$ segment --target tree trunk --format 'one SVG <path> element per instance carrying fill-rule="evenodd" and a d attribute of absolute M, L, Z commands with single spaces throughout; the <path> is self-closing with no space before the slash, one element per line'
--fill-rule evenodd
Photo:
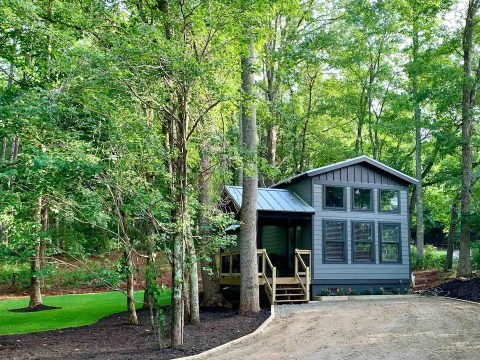
<path fill-rule="evenodd" d="M 422 175 L 422 149 L 421 126 L 421 112 L 420 103 L 418 97 L 418 71 L 417 67 L 418 63 L 419 39 L 418 21 L 416 13 L 413 20 L 413 30 L 412 34 L 413 42 L 413 63 L 412 86 L 412 93 L 414 108 L 415 138 L 416 140 L 415 161 L 416 165 L 416 178 L 418 182 L 415 188 L 416 190 L 416 240 L 418 261 L 423 262 L 424 242 L 424 225 L 423 202 Z"/>
<path fill-rule="evenodd" d="M 133 277 L 134 265 L 131 250 L 124 250 L 124 257 L 126 265 L 126 277 L 127 307 L 127 311 L 129 320 L 129 324 L 138 325 L 138 320 L 136 312 L 135 302 L 134 295 L 134 275 Z"/>
<path fill-rule="evenodd" d="M 242 68 L 243 112 L 242 116 L 243 130 L 243 184 L 242 205 L 240 215 L 241 226 L 240 227 L 240 266 L 241 270 L 240 301 L 240 306 L 239 310 L 240 314 L 246 314 L 259 312 L 259 294 L 258 273 L 256 237 L 257 239 L 257 200 L 258 180 L 257 157 L 257 142 L 256 111 L 254 95 L 254 89 L 255 77 L 253 64 L 255 56 L 253 36 L 249 44 L 249 57 L 242 56 Z"/>
<path fill-rule="evenodd" d="M 42 245 L 43 241 L 40 236 L 38 236 L 35 254 L 31 257 L 30 262 L 31 277 L 30 280 L 30 299 L 28 307 L 30 309 L 35 309 L 42 306 L 41 281 L 40 270 L 41 272 L 41 253 L 43 252 Z M 38 202 L 36 214 L 35 218 L 37 222 L 41 224 L 43 229 L 42 218 L 43 199 L 40 195 Z"/>
<path fill-rule="evenodd" d="M 458 210 L 457 199 L 455 199 L 452 204 L 451 211 L 450 220 L 450 224 L 447 239 L 447 251 L 445 269 L 448 270 L 453 268 L 453 261 L 454 243 L 454 239 L 457 225 L 458 217 Z"/>
<path fill-rule="evenodd" d="M 468 8 L 462 43 L 464 64 L 463 63 L 464 77 L 462 96 L 462 164 L 461 162 L 462 174 L 461 203 L 461 225 L 460 246 L 459 261 L 457 275 L 460 277 L 468 277 L 472 274 L 470 254 L 470 236 L 471 226 L 470 222 L 471 210 L 472 166 L 472 143 L 473 111 L 475 104 L 475 100 L 477 89 L 479 67 L 477 73 L 473 75 L 472 66 L 472 61 L 474 49 L 473 38 L 474 40 L 477 12 L 480 5 L 480 0 L 470 0 Z"/>
<path fill-rule="evenodd" d="M 184 310 L 183 288 L 184 276 L 184 257 L 187 235 L 188 218 L 187 199 L 187 138 L 188 124 L 187 101 L 185 93 L 178 94 L 178 106 L 179 106 L 177 126 L 175 134 L 176 138 L 176 153 L 174 167 L 174 192 L 176 199 L 176 206 L 173 219 L 175 220 L 177 227 L 174 235 L 173 256 L 173 284 L 172 295 L 173 299 L 172 306 L 172 333 L 171 344 L 173 348 L 183 344 Z"/>
<path fill-rule="evenodd" d="M 267 161 L 269 165 L 272 169 L 276 166 L 276 156 L 277 140 L 278 126 L 275 124 L 269 124 L 267 130 Z M 265 186 L 268 187 L 274 185 L 275 181 L 268 175 L 265 179 Z"/>
<path fill-rule="evenodd" d="M 239 150 L 240 156 L 243 156 L 243 110 L 243 106 L 244 105 L 240 104 L 239 109 Z M 238 170 L 238 174 L 237 185 L 242 187 L 243 183 L 243 168 L 241 165 Z"/>
<path fill-rule="evenodd" d="M 210 306 L 221 306 L 226 303 L 221 293 L 216 269 L 215 256 L 219 249 L 213 249 L 210 252 L 209 241 L 209 232 L 206 215 L 213 207 L 210 193 L 212 186 L 212 180 L 211 164 L 209 154 L 210 149 L 208 140 L 203 142 L 200 147 L 200 165 L 198 181 L 198 189 L 199 193 L 198 198 L 199 203 L 198 220 L 198 231 L 203 245 L 202 248 L 206 255 L 210 260 L 202 260 L 201 265 L 201 271 L 203 290 L 203 297 L 201 305 L 205 307 Z M 226 166 L 223 168 L 226 170 Z"/>
<path fill-rule="evenodd" d="M 190 233 L 188 237 L 187 247 L 189 263 L 189 299 L 190 297 L 189 320 L 190 324 L 194 324 L 195 325 L 200 323 L 199 304 L 199 297 L 198 274 L 197 257 L 193 238 Z"/>

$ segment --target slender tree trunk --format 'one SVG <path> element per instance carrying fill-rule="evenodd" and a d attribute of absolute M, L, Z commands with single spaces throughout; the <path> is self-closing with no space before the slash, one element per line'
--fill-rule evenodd
<path fill-rule="evenodd" d="M 197 259 L 195 247 L 193 237 L 189 233 L 187 247 L 189 263 L 189 299 L 190 297 L 189 320 L 190 324 L 200 324 L 199 298 L 198 273 Z"/>
<path fill-rule="evenodd" d="M 480 66 L 477 70 L 476 74 L 473 74 L 472 67 L 472 61 L 474 50 L 474 38 L 477 19 L 477 14 L 480 4 L 480 0 L 470 0 L 468 8 L 462 43 L 463 47 L 464 69 L 464 78 L 462 98 L 462 162 L 461 166 L 462 170 L 461 207 L 461 225 L 460 246 L 459 261 L 457 274 L 461 277 L 470 276 L 472 272 L 470 254 L 470 236 L 471 226 L 470 222 L 471 210 L 472 166 L 472 142 L 473 112 L 479 77 Z"/>
<path fill-rule="evenodd" d="M 253 65 L 255 57 L 253 36 L 248 46 L 249 50 L 249 57 L 242 57 L 242 70 L 243 112 L 242 116 L 243 130 L 243 169 L 244 167 L 242 204 L 240 218 L 241 223 L 240 230 L 240 263 L 241 271 L 240 302 L 240 314 L 256 313 L 260 310 L 259 303 L 259 293 L 256 239 L 257 235 L 257 194 L 258 188 L 257 147 L 256 106 L 255 107 L 254 91 L 255 75 Z"/>
<path fill-rule="evenodd" d="M 136 312 L 135 302 L 134 295 L 134 275 L 133 277 L 134 265 L 131 250 L 124 250 L 124 257 L 126 265 L 127 271 L 126 277 L 127 305 L 127 309 L 129 321 L 130 324 L 137 325 L 138 323 L 138 318 Z"/>
<path fill-rule="evenodd" d="M 31 273 L 30 284 L 30 299 L 28 307 L 30 309 L 34 309 L 39 307 L 43 305 L 42 301 L 41 286 L 41 278 L 40 273 L 41 269 L 41 265 L 42 241 L 40 235 L 37 239 L 36 249 L 35 254 L 31 257 L 30 262 Z M 42 222 L 42 216 L 43 198 L 39 197 L 37 208 L 36 217 L 37 222 L 41 224 Z"/>
<path fill-rule="evenodd" d="M 423 261 L 424 243 L 424 225 L 423 202 L 422 175 L 422 149 L 421 126 L 421 112 L 420 103 L 418 97 L 418 69 L 419 33 L 417 16 L 415 13 L 413 21 L 413 29 L 412 33 L 413 43 L 413 63 L 412 86 L 412 93 L 414 108 L 415 136 L 416 142 L 415 158 L 416 166 L 416 178 L 418 182 L 415 188 L 416 190 L 416 223 L 417 221 L 416 232 L 417 256 L 420 261 Z"/>
<path fill-rule="evenodd" d="M 271 168 L 274 168 L 276 165 L 276 158 L 277 142 L 278 126 L 275 124 L 270 124 L 267 129 L 267 161 Z M 269 187 L 274 185 L 275 181 L 268 175 L 265 179 L 265 186 Z"/>
<path fill-rule="evenodd" d="M 198 198 L 199 203 L 198 222 L 199 234 L 203 245 L 202 247 L 206 253 L 208 260 L 202 260 L 201 267 L 201 272 L 203 288 L 203 297 L 201 305 L 205 307 L 210 306 L 220 306 L 226 304 L 221 293 L 216 269 L 215 256 L 219 249 L 212 249 L 211 253 L 209 243 L 210 239 L 208 225 L 206 215 L 213 207 L 210 193 L 212 186 L 211 182 L 212 176 L 210 159 L 208 154 L 210 150 L 208 139 L 200 145 L 200 167 L 198 181 L 198 189 L 199 193 Z"/>
<path fill-rule="evenodd" d="M 453 268 L 453 261 L 454 243 L 454 239 L 456 231 L 458 219 L 458 210 L 457 199 L 455 199 L 452 204 L 451 209 L 450 220 L 450 224 L 447 239 L 447 251 L 445 269 L 448 270 Z"/>

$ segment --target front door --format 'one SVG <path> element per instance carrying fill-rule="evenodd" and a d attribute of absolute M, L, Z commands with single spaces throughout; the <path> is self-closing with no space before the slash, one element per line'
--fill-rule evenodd
<path fill-rule="evenodd" d="M 295 255 L 294 253 L 295 249 L 301 248 L 302 242 L 302 235 L 301 233 L 302 229 L 300 225 L 294 225 L 287 228 L 287 234 L 286 255 L 288 268 L 288 272 L 287 276 L 294 276 L 294 267 Z"/>

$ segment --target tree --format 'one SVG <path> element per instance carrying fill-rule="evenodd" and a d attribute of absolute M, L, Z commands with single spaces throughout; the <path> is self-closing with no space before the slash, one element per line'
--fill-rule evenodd
<path fill-rule="evenodd" d="M 477 90 L 480 84 L 480 63 L 474 69 L 475 54 L 474 42 L 478 26 L 478 11 L 480 7 L 480 1 L 476 0 L 469 0 L 463 32 L 462 42 L 463 56 L 463 70 L 464 74 L 462 90 L 462 159 L 461 163 L 462 175 L 461 200 L 461 224 L 460 247 L 458 270 L 457 272 L 458 276 L 470 276 L 472 271 L 471 266 L 470 251 L 471 213 L 472 170 L 472 135 L 474 114 L 473 114 L 476 103 Z"/>
<path fill-rule="evenodd" d="M 243 182 L 242 205 L 240 215 L 240 269 L 242 275 L 240 289 L 240 314 L 257 313 L 260 309 L 259 296 L 257 252 L 257 202 L 258 180 L 257 157 L 257 135 L 255 96 L 254 90 L 255 78 L 254 63 L 255 59 L 254 40 L 253 36 L 250 32 L 247 37 L 248 41 L 248 52 L 242 56 L 242 134 Z"/>

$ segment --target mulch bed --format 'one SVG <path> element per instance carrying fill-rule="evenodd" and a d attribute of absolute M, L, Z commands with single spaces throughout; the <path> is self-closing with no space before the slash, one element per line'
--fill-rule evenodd
<path fill-rule="evenodd" d="M 453 280 L 436 287 L 442 291 L 442 295 L 456 298 L 469 301 L 480 302 L 480 278 L 474 278 L 470 280 Z"/>
<path fill-rule="evenodd" d="M 442 280 L 438 271 L 436 270 L 425 270 L 421 271 L 417 271 L 413 273 L 415 277 L 415 285 L 414 289 L 416 290 L 420 290 L 427 289 L 433 287 L 442 283 Z"/>
<path fill-rule="evenodd" d="M 155 345 L 155 340 L 149 320 L 148 311 L 138 311 L 138 317 L 141 325 L 135 326 L 126 324 L 127 317 L 125 313 L 115 314 L 104 318 L 95 324 L 82 327 L 19 335 L 0 336 L 0 359 L 166 359 L 170 359 L 199 353 L 220 345 L 250 333 L 259 327 L 269 316 L 270 312 L 265 310 L 254 316 L 239 316 L 235 310 L 220 308 L 207 308 L 201 310 L 201 324 L 196 326 L 189 325 L 185 326 L 184 345 L 177 349 L 170 348 L 158 349 Z"/>

